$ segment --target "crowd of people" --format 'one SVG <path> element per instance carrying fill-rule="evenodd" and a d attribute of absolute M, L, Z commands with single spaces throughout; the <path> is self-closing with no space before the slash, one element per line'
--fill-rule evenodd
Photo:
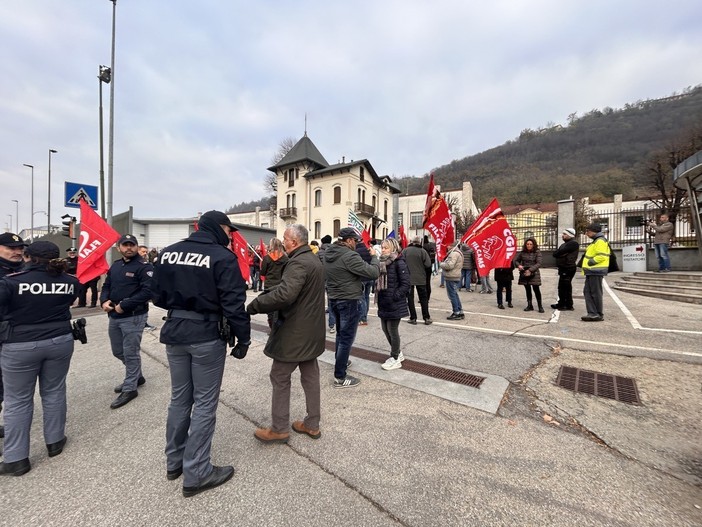
<path fill-rule="evenodd" d="M 481 283 L 481 293 L 496 293 L 497 309 L 513 308 L 514 270 L 526 294 L 526 311 L 544 312 L 540 287 L 542 258 L 536 239 L 528 237 L 509 267 L 494 269 L 495 288 L 485 276 L 478 276 L 471 248 L 457 240 L 440 262 L 434 243 L 416 236 L 404 250 L 394 238 L 365 243 L 357 231 L 348 227 L 315 243 L 302 224 L 287 225 L 282 240 L 271 238 L 265 256 L 250 260 L 250 284 L 245 283 L 230 245 L 234 226 L 224 212 L 210 211 L 200 216 L 197 232 L 154 255 L 131 234 L 123 234 L 116 245 L 121 256 L 111 265 L 99 294 L 91 289 L 90 300 L 107 314 L 111 352 L 124 366 L 124 375 L 110 408 L 117 409 L 134 400 L 145 381 L 141 367 L 140 344 L 151 302 L 168 313 L 159 335 L 167 354 L 172 387 L 166 427 L 166 478 L 171 481 L 183 476 L 183 496 L 188 497 L 223 484 L 235 474 L 233 466 L 213 466 L 210 455 L 227 349 L 238 359 L 245 358 L 251 342 L 250 315 L 267 313 L 270 332 L 263 352 L 272 360 L 269 378 L 272 386 L 271 425 L 254 430 L 255 438 L 264 443 L 286 443 L 291 430 L 317 440 L 321 435 L 320 373 L 318 358 L 324 350 L 327 328 L 335 335 L 334 389 L 357 387 L 361 381 L 348 373 L 350 355 L 359 327 L 366 326 L 372 297 L 390 353 L 382 370 L 401 369 L 404 359 L 400 334 L 401 319 L 415 326 L 418 322 L 417 299 L 425 326 L 433 323 L 430 307 L 432 277 L 439 273 L 452 308 L 447 320 L 463 320 L 465 316 L 459 291 L 474 292 Z M 66 377 L 72 356 L 75 332 L 71 325 L 71 306 L 79 298 L 79 306 L 87 306 L 85 290 L 75 277 L 77 259 L 73 247 L 63 259 L 54 243 L 38 241 L 28 245 L 13 233 L 0 234 L 0 331 L 2 379 L 4 386 L 4 460 L 0 473 L 19 476 L 29 472 L 29 435 L 32 419 L 34 386 L 38 379 L 44 413 L 44 437 L 49 457 L 61 454 L 66 443 Z M 574 310 L 571 282 L 579 265 L 585 276 L 586 321 L 603 321 L 602 280 L 607 273 L 611 251 L 599 224 L 590 224 L 584 233 L 593 240 L 578 264 L 579 245 L 573 228 L 563 230 L 563 243 L 555 253 L 558 269 L 558 300 L 553 309 Z M 305 418 L 290 422 L 291 376 L 298 367 L 306 404 Z M 247 288 L 258 294 L 247 305 Z M 669 264 L 660 250 L 662 271 Z"/>

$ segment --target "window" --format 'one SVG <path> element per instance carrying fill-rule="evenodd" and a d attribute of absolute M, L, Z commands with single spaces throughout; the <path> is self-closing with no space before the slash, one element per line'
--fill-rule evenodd
<path fill-rule="evenodd" d="M 288 194 L 286 197 L 287 208 L 292 208 L 296 207 L 296 194 L 292 193 L 294 194 Z"/>
<path fill-rule="evenodd" d="M 314 238 L 316 239 L 320 239 L 321 237 L 321 222 L 318 221 L 314 223 Z"/>
<path fill-rule="evenodd" d="M 641 214 L 641 216 L 626 216 L 625 221 L 626 232 L 626 236 L 640 237 L 644 235 L 644 231 L 643 226 L 644 218 Z"/>
<path fill-rule="evenodd" d="M 365 201 L 366 193 L 365 189 L 359 188 L 358 191 L 358 197 L 357 201 L 360 203 L 365 204 Z"/>
<path fill-rule="evenodd" d="M 339 219 L 335 219 L 333 223 L 333 237 L 338 237 L 338 236 L 340 229 L 340 221 Z"/>
<path fill-rule="evenodd" d="M 388 220 L 388 200 L 384 200 L 384 216 L 383 218 L 386 223 Z"/>
<path fill-rule="evenodd" d="M 377 200 L 376 196 L 373 196 L 372 199 L 372 206 L 375 213 L 377 209 Z"/>
<path fill-rule="evenodd" d="M 296 169 L 289 169 L 288 174 L 288 179 L 289 187 L 293 187 L 296 177 Z"/>
<path fill-rule="evenodd" d="M 317 207 L 321 207 L 322 205 L 322 193 L 321 189 L 317 189 L 316 191 L 315 189 L 314 200 L 314 206 Z"/>
<path fill-rule="evenodd" d="M 360 169 L 360 181 L 362 182 L 364 181 L 365 171 L 363 166 L 361 166 Z"/>
<path fill-rule="evenodd" d="M 338 204 L 341 203 L 341 188 L 341 186 L 334 187 L 333 192 L 334 190 L 334 204 Z"/>
<path fill-rule="evenodd" d="M 418 229 L 422 227 L 422 220 L 423 212 L 410 212 L 410 228 L 413 229 Z"/>

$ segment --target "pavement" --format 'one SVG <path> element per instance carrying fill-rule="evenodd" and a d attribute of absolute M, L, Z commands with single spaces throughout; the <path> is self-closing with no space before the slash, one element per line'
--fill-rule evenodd
<path fill-rule="evenodd" d="M 138 398 L 116 411 L 108 408 L 124 370 L 110 353 L 106 316 L 97 310 L 75 309 L 76 316 L 87 316 L 89 344 L 77 344 L 68 378 L 68 443 L 62 455 L 48 459 L 41 432 L 41 406 L 37 396 L 30 454 L 33 469 L 21 478 L 0 477 L 0 526 L 79 525 L 347 525 L 676 526 L 702 526 L 702 427 L 699 422 L 702 394 L 702 307 L 606 290 L 604 323 L 582 323 L 583 301 L 576 293 L 576 312 L 524 312 L 524 289 L 515 286 L 514 309 L 498 310 L 494 295 L 460 292 L 467 318 L 461 322 L 445 320 L 450 311 L 445 289 L 439 289 L 437 277 L 430 304 L 432 326 L 401 324 L 402 349 L 406 359 L 485 377 L 486 381 L 476 389 L 402 370 L 384 372 L 376 362 L 353 356 L 350 371 L 363 382 L 353 389 L 332 388 L 331 351 L 320 360 L 322 396 L 322 436 L 318 441 L 292 432 L 288 445 L 262 445 L 252 437 L 255 427 L 270 425 L 270 360 L 262 354 L 267 332 L 256 329 L 252 346 L 245 360 L 227 359 L 212 453 L 213 463 L 235 465 L 235 478 L 221 487 L 185 500 L 181 493 L 182 480 L 165 480 L 164 435 L 170 384 L 164 347 L 158 341 L 158 330 L 145 333 L 142 345 L 145 382 Z M 635 379 L 642 404 L 634 405 L 569 391 L 554 384 L 561 364 Z M 368 326 L 359 327 L 356 347 L 388 355 L 390 351 L 372 307 Z M 298 375 L 294 373 L 290 419 L 301 419 L 306 411 Z M 545 307 L 555 301 L 556 271 L 542 270 Z M 153 308 L 149 322 L 160 327 L 162 312 Z M 265 328 L 265 316 L 255 316 L 255 328 Z M 583 278 L 575 277 L 574 291 L 582 292 Z"/>

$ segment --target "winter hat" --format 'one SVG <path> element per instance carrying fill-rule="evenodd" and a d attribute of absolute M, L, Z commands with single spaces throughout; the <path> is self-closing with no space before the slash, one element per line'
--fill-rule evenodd
<path fill-rule="evenodd" d="M 563 230 L 562 234 L 564 234 L 571 238 L 573 238 L 576 236 L 576 232 L 575 229 L 571 228 L 567 228 Z"/>

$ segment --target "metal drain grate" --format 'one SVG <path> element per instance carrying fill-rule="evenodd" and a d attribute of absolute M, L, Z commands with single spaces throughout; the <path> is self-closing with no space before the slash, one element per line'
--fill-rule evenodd
<path fill-rule="evenodd" d="M 406 359 L 402 364 L 402 369 L 434 378 L 476 388 L 480 387 L 485 378 L 454 370 Z M 384 354 L 352 346 L 351 355 L 358 358 L 367 360 L 381 364 L 388 358 L 388 354 Z M 252 329 L 268 333 L 269 327 L 253 322 L 251 324 Z M 325 345 L 326 350 L 334 352 L 335 348 L 335 341 L 327 339 Z"/>
<path fill-rule="evenodd" d="M 597 372 L 590 371 L 568 366 L 561 366 L 556 382 L 557 385 L 566 389 L 573 391 L 611 399 L 630 404 L 641 405 L 636 383 L 634 379 Z"/>
<path fill-rule="evenodd" d="M 434 378 L 472 387 L 479 388 L 485 378 L 462 372 L 407 359 L 402 362 L 402 369 Z M 387 360 L 389 355 L 355 347 L 352 346 L 351 355 L 363 359 L 382 364 Z M 328 349 L 334 350 L 334 342 L 327 340 Z"/>

